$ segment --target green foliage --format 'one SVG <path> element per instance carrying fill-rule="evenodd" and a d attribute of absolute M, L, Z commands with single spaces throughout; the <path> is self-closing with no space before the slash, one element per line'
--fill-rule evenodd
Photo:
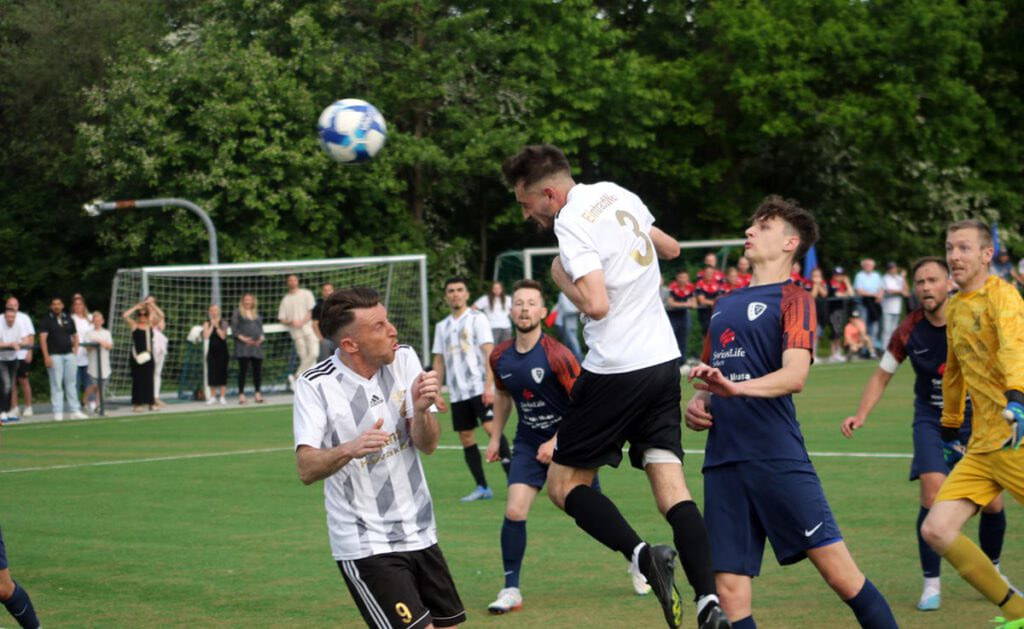
<path fill-rule="evenodd" d="M 503 250 L 554 243 L 525 224 L 499 174 L 500 161 L 526 143 L 549 141 L 564 147 L 582 182 L 608 178 L 639 192 L 667 231 L 681 238 L 737 237 L 754 205 L 768 192 L 792 196 L 817 212 L 824 236 L 818 252 L 826 263 L 849 263 L 862 254 L 910 257 L 937 251 L 944 222 L 970 214 L 999 221 L 1012 245 L 1020 242 L 1024 136 L 1019 35 L 1024 17 L 1024 1 L 759 1 L 541 0 L 277 0 L 141 1 L 1 0 L 0 5 L 0 164 L 0 193 L 6 219 L 0 227 L 0 241 L 47 245 L 5 274 L 6 286 L 35 302 L 51 291 L 105 293 L 116 267 L 202 261 L 206 255 L 206 232 L 190 213 L 174 209 L 107 213 L 95 221 L 84 217 L 79 206 L 90 199 L 188 197 L 212 214 L 225 261 L 345 256 L 428 251 L 433 285 L 454 271 L 483 279 L 495 255 Z M 329 161 L 318 148 L 313 128 L 321 108 L 343 97 L 362 97 L 380 108 L 389 124 L 388 145 L 370 165 L 342 166 Z"/>

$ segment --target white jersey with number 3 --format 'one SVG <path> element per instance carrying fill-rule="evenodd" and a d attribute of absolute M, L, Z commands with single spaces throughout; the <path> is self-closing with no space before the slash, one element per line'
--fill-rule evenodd
<path fill-rule="evenodd" d="M 602 374 L 625 373 L 670 361 L 681 356 L 659 293 L 661 278 L 657 255 L 649 235 L 655 219 L 637 195 L 613 183 L 603 182 L 590 185 L 577 184 L 570 190 L 566 204 L 557 215 L 554 230 L 558 240 L 561 262 L 574 282 L 593 271 L 603 270 L 610 306 L 607 315 L 599 321 L 584 316 L 584 338 L 589 349 L 582 366 L 589 371 Z"/>

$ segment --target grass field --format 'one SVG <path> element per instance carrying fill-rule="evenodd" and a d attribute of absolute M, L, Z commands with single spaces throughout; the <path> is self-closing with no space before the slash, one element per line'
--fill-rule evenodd
<path fill-rule="evenodd" d="M 45 627 L 358 627 L 363 625 L 328 550 L 321 484 L 303 487 L 294 471 L 290 406 L 245 409 L 4 427 L 0 436 L 0 520 L 14 576 L 29 590 Z M 881 404 L 854 442 L 841 438 L 838 423 L 853 410 L 874 364 L 865 364 L 816 366 L 797 406 L 807 443 L 812 455 L 845 538 L 860 566 L 888 598 L 902 627 L 985 627 L 997 611 L 944 564 L 942 610 L 924 615 L 914 609 L 921 585 L 914 532 L 918 485 L 908 482 L 912 370 L 899 371 Z M 503 475 L 497 466 L 487 467 L 496 500 L 462 505 L 457 499 L 471 489 L 471 480 L 446 416 L 442 448 L 424 460 L 437 514 L 440 539 L 473 626 L 630 628 L 664 626 L 655 599 L 631 594 L 625 560 L 591 540 L 542 496 L 535 504 L 528 525 L 529 542 L 523 572 L 524 610 L 508 616 L 490 617 L 485 609 L 502 585 L 499 534 L 504 505 Z M 808 562 L 780 569 L 769 549 L 761 577 L 755 580 L 755 616 L 760 627 L 855 626 L 852 614 L 826 587 Z M 602 472 L 602 485 L 645 539 L 669 543 L 670 531 L 655 509 L 643 474 L 625 467 Z M 1024 545 L 1024 512 L 1010 499 L 1003 571 L 1024 583 L 1019 551 Z M 700 453 L 685 459 L 690 488 L 701 494 Z M 686 431 L 683 444 L 688 451 L 702 449 L 704 437 Z M 0 628 L 15 624 L 0 610 Z M 685 624 L 692 627 L 692 606 L 687 606 Z M 691 596 L 679 571 L 685 597 Z"/>

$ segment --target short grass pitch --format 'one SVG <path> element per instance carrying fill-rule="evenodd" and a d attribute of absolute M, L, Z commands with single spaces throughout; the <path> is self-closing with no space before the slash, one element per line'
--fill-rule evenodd
<path fill-rule="evenodd" d="M 303 487 L 295 474 L 289 407 L 245 409 L 4 427 L 0 440 L 1 521 L 13 575 L 29 589 L 45 627 L 110 627 L 222 626 L 227 627 L 361 627 L 362 622 L 328 550 L 321 486 Z M 943 608 L 928 614 L 914 610 L 921 583 L 914 532 L 919 486 L 908 482 L 912 370 L 901 370 L 866 427 L 850 442 L 839 434 L 839 422 L 853 411 L 873 364 L 816 366 L 797 404 L 806 440 L 843 533 L 859 565 L 888 598 L 902 627 L 985 627 L 997 611 L 944 564 Z M 542 496 L 535 503 L 528 525 L 529 541 L 523 572 L 524 609 L 510 616 L 489 616 L 485 608 L 502 586 L 499 533 L 504 507 L 503 473 L 496 465 L 486 468 L 496 492 L 494 501 L 459 504 L 472 485 L 456 439 L 443 416 L 443 449 L 424 459 L 436 509 L 441 543 L 468 612 L 470 626 L 515 626 L 628 628 L 664 626 L 655 599 L 632 595 L 624 560 L 591 540 Z M 808 562 L 780 569 L 769 549 L 755 588 L 755 617 L 761 627 L 856 626 L 852 614 L 827 588 Z M 644 475 L 623 467 L 602 472 L 602 486 L 646 540 L 670 542 L 670 531 L 655 510 Z M 1024 583 L 1020 549 L 1024 548 L 1024 511 L 1009 499 L 1004 571 Z M 703 435 L 684 432 L 687 479 L 700 504 Z M 676 574 L 685 597 L 690 595 L 681 571 Z M 0 613 L 0 626 L 14 626 L 12 619 Z M 692 606 L 686 606 L 686 626 L 692 626 Z"/>

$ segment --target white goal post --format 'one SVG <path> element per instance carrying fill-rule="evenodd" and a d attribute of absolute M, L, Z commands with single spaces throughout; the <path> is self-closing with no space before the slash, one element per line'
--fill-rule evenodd
<path fill-rule="evenodd" d="M 286 291 L 286 278 L 293 273 L 298 276 L 302 287 L 310 290 L 318 300 L 323 283 L 331 283 L 335 289 L 358 285 L 372 287 L 380 293 L 390 319 L 398 330 L 399 342 L 414 347 L 424 365 L 429 363 L 429 349 L 426 254 L 407 255 L 313 260 L 148 267 L 118 270 L 113 283 L 108 322 L 115 343 L 110 355 L 112 373 L 107 388 L 111 397 L 125 397 L 131 392 L 129 330 L 122 318 L 123 313 L 148 295 L 153 295 L 166 317 L 165 334 L 170 345 L 162 369 L 161 398 L 192 399 L 197 391 L 206 389 L 203 374 L 205 362 L 202 340 L 196 340 L 196 328 L 205 321 L 211 301 L 213 278 L 219 278 L 222 316 L 228 321 L 244 293 L 253 293 L 264 325 L 263 391 L 281 390 L 287 386 L 287 375 L 295 369 L 297 360 L 290 335 L 277 318 L 279 304 Z M 237 387 L 237 364 L 233 358 L 229 362 L 228 389 L 234 391 Z M 252 377 L 250 373 L 245 386 L 251 391 Z M 233 357 L 233 341 L 229 339 L 229 355 Z"/>

